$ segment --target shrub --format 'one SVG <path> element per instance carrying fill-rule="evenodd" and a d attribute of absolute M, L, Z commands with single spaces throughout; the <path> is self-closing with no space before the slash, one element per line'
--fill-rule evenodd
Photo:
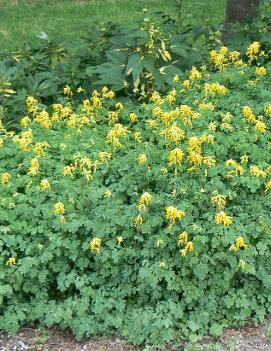
<path fill-rule="evenodd" d="M 45 326 L 58 325 L 62 328 L 70 328 L 78 339 L 91 335 L 118 334 L 135 344 L 148 343 L 161 345 L 174 339 L 211 333 L 217 337 L 225 326 L 241 326 L 250 319 L 261 321 L 270 310 L 271 182 L 271 138 L 270 66 L 255 68 L 240 61 L 239 55 L 224 48 L 211 54 L 212 70 L 193 68 L 186 80 L 177 82 L 175 88 L 164 96 L 154 91 L 148 103 L 137 106 L 114 101 L 114 93 L 105 88 L 99 93 L 95 92 L 81 104 L 74 103 L 76 91 L 65 87 L 66 98 L 46 109 L 33 97 L 27 97 L 28 116 L 20 120 L 24 129 L 18 135 L 5 130 L 3 125 L 0 150 L 1 204 L 0 215 L 1 247 L 0 329 L 16 332 L 21 324 L 40 322 Z M 249 60 L 257 61 L 261 48 L 255 42 L 248 50 Z"/>
<path fill-rule="evenodd" d="M 109 23 L 98 26 L 93 26 L 82 38 L 77 38 L 74 43 L 51 40 L 46 33 L 42 33 L 34 43 L 27 43 L 16 52 L 5 53 L 0 64 L 0 76 L 14 89 L 14 94 L 7 96 L 0 91 L 0 118 L 17 129 L 19 118 L 26 112 L 24 102 L 27 94 L 38 97 L 41 103 L 46 105 L 54 103 L 63 93 L 63 88 L 68 85 L 75 90 L 81 86 L 88 91 L 101 89 L 105 84 L 122 96 L 147 98 L 154 90 L 165 92 L 174 86 L 174 75 L 180 75 L 194 64 L 201 62 L 203 45 L 197 45 L 203 37 L 211 37 L 210 29 L 198 30 L 190 26 L 184 27 L 179 33 L 177 23 L 172 19 L 160 14 L 150 18 L 144 11 L 140 20 L 129 25 L 120 25 Z M 77 94 L 76 98 L 79 103 L 83 100 L 84 94 Z"/>

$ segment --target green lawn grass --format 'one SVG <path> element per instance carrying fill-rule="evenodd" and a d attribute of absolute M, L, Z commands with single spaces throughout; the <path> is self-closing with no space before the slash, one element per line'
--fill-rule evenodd
<path fill-rule="evenodd" d="M 109 21 L 109 20 L 124 23 L 138 17 L 141 9 L 145 7 L 146 3 L 151 12 L 162 11 L 173 16 L 176 16 L 175 0 L 84 0 L 0 0 L 0 51 L 4 51 L 8 49 L 14 49 L 24 42 L 33 40 L 37 34 L 43 31 L 49 34 L 49 37 L 61 37 L 76 40 L 77 36 L 85 32 L 90 25 L 96 21 L 100 22 Z M 183 0 L 183 17 L 185 21 L 201 24 L 210 21 L 213 23 L 222 23 L 225 9 L 226 0 Z"/>

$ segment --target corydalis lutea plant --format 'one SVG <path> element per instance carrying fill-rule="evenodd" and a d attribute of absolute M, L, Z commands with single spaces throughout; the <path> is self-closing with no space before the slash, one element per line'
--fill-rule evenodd
<path fill-rule="evenodd" d="M 163 345 L 173 340 L 208 334 L 219 336 L 225 326 L 242 326 L 248 321 L 261 321 L 270 312 L 271 184 L 271 119 L 270 66 L 261 66 L 261 43 L 252 43 L 247 49 L 248 65 L 239 59 L 241 55 L 225 47 L 210 53 L 211 69 L 193 67 L 184 79 L 175 79 L 175 87 L 165 96 L 154 91 L 148 102 L 139 106 L 118 101 L 113 91 L 105 87 L 100 91 L 95 91 L 79 104 L 75 98 L 77 90 L 65 86 L 65 99 L 45 108 L 35 96 L 29 96 L 24 103 L 28 114 L 21 119 L 22 131 L 16 134 L 0 123 L 0 244 L 1 250 L 0 329 L 16 332 L 21 325 L 42 321 L 43 326 L 59 325 L 63 328 L 70 328 L 78 339 L 91 336 L 116 334 L 135 344 Z"/>

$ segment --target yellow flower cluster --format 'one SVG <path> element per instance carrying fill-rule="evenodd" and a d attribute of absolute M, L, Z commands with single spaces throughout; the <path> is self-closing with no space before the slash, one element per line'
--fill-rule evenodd
<path fill-rule="evenodd" d="M 170 140 L 176 143 L 177 144 L 181 142 L 185 137 L 185 133 L 178 125 L 174 124 L 169 127 L 161 131 L 160 134 L 162 136 L 166 139 Z"/>
<path fill-rule="evenodd" d="M 182 220 L 186 215 L 187 214 L 183 211 L 176 208 L 172 206 L 170 206 L 166 208 L 166 218 L 169 222 L 170 220 L 170 227 L 174 225 L 175 224 L 177 220 Z"/>
<path fill-rule="evenodd" d="M 241 236 L 239 237 L 235 240 L 235 244 L 231 245 L 230 249 L 228 250 L 233 251 L 235 252 L 240 250 L 241 249 L 245 249 L 247 246 L 246 242 L 245 244 L 245 239 Z"/>
<path fill-rule="evenodd" d="M 30 166 L 28 170 L 28 173 L 26 173 L 30 176 L 34 176 L 38 175 L 40 166 L 39 163 L 39 162 L 38 158 L 33 158 L 30 162 Z"/>
<path fill-rule="evenodd" d="M 220 212 L 216 214 L 215 219 L 216 224 L 223 224 L 224 226 L 228 226 L 232 224 L 232 217 L 228 216 L 224 211 L 220 211 Z"/>
<path fill-rule="evenodd" d="M 135 226 L 137 226 L 143 224 L 144 221 L 142 215 L 139 214 L 135 219 L 135 223 L 134 221 Z"/>
<path fill-rule="evenodd" d="M 244 108 L 243 106 L 243 114 L 247 121 L 253 124 L 255 124 L 255 129 L 260 132 L 263 133 L 264 133 L 267 131 L 267 127 L 265 123 L 262 119 L 263 119 L 263 116 L 258 116 L 258 119 L 255 115 L 252 110 L 249 106 L 245 106 Z"/>
<path fill-rule="evenodd" d="M 261 76 L 259 77 L 264 76 L 267 74 L 267 69 L 264 67 L 256 67 L 255 71 L 256 75 Z"/>
<path fill-rule="evenodd" d="M 250 62 L 254 61 L 252 60 L 257 60 L 260 54 L 260 52 L 261 44 L 258 42 L 253 42 L 252 45 L 251 43 L 247 49 L 246 54 L 248 57 Z"/>
<path fill-rule="evenodd" d="M 251 166 L 250 169 L 250 174 L 253 176 L 257 177 L 261 177 L 265 178 L 267 176 L 266 172 L 259 167 L 257 166 Z"/>
<path fill-rule="evenodd" d="M 137 159 L 137 162 L 141 165 L 145 164 L 147 162 L 148 158 L 146 154 L 140 154 Z"/>
<path fill-rule="evenodd" d="M 174 150 L 170 151 L 168 161 L 169 159 L 169 165 L 180 165 L 182 163 L 184 156 L 184 152 L 179 148 L 175 148 Z"/>
<path fill-rule="evenodd" d="M 51 190 L 51 186 L 49 181 L 46 179 L 42 179 L 40 183 L 40 189 L 42 192 L 47 190 Z"/>
<path fill-rule="evenodd" d="M 195 248 L 193 242 L 188 239 L 189 236 L 187 232 L 185 231 L 179 235 L 178 246 L 182 246 L 184 248 L 181 251 L 182 256 L 186 256 L 188 252 L 193 252 Z"/>
<path fill-rule="evenodd" d="M 36 143 L 33 149 L 35 153 L 39 156 L 44 156 L 46 155 L 45 150 L 48 148 L 50 148 L 50 146 L 48 142 L 42 141 L 44 142 L 40 142 Z"/>
<path fill-rule="evenodd" d="M 10 183 L 11 176 L 10 173 L 6 172 L 4 173 L 3 173 L 1 177 L 1 181 L 2 185 L 6 185 Z"/>
<path fill-rule="evenodd" d="M 56 215 L 61 214 L 65 212 L 65 207 L 63 203 L 64 202 L 59 202 L 55 204 L 54 205 L 54 214 Z"/>
<path fill-rule="evenodd" d="M 220 210 L 224 210 L 226 206 L 227 197 L 219 194 L 215 195 L 211 197 L 211 202 L 213 205 L 217 205 Z"/>
<path fill-rule="evenodd" d="M 118 123 L 117 125 L 116 123 L 107 135 L 107 142 L 111 144 L 116 148 L 118 148 L 122 146 L 122 145 L 120 142 L 120 138 L 121 138 L 127 135 L 129 131 L 128 130 L 127 128 L 122 125 L 123 124 Z"/>
<path fill-rule="evenodd" d="M 99 256 L 101 253 L 102 240 L 99 238 L 95 238 L 91 241 L 90 246 L 92 252 L 96 251 Z"/>
<path fill-rule="evenodd" d="M 6 265 L 11 266 L 16 264 L 16 258 L 15 257 L 11 257 L 7 260 Z"/>
<path fill-rule="evenodd" d="M 244 174 L 244 168 L 236 161 L 232 159 L 230 159 L 225 162 L 226 168 L 227 168 L 231 169 L 229 170 L 227 175 L 228 177 L 232 177 L 233 175 L 240 176 Z"/>
<path fill-rule="evenodd" d="M 266 185 L 265 193 L 271 190 L 271 179 Z"/>
<path fill-rule="evenodd" d="M 32 142 L 33 138 L 33 134 L 31 129 L 26 130 L 28 131 L 24 131 L 20 133 L 21 134 L 15 136 L 13 139 L 14 142 L 19 144 L 19 147 L 24 151 L 30 151 L 30 146 Z"/>
<path fill-rule="evenodd" d="M 204 135 L 201 137 L 193 137 L 189 138 L 187 152 L 188 150 L 188 159 L 191 167 L 188 169 L 188 173 L 193 171 L 198 170 L 201 165 L 205 164 L 209 167 L 214 167 L 216 163 L 215 157 L 211 156 L 204 156 L 202 150 L 202 143 L 206 142 L 210 143 L 214 143 L 214 139 L 213 135 Z"/>
<path fill-rule="evenodd" d="M 26 98 L 26 103 L 28 111 L 28 112 L 33 113 L 34 113 L 34 115 L 37 110 L 38 100 L 31 96 L 30 96 Z"/>
<path fill-rule="evenodd" d="M 218 83 L 205 83 L 205 96 L 208 97 L 210 95 L 214 95 L 212 96 L 219 95 L 227 95 L 229 91 L 226 87 Z"/>
<path fill-rule="evenodd" d="M 153 197 L 152 196 L 150 193 L 146 192 L 142 194 L 140 198 L 138 208 L 139 210 L 144 209 L 142 210 L 147 210 L 147 206 L 149 206 L 150 202 L 151 202 Z"/>
<path fill-rule="evenodd" d="M 232 51 L 231 53 L 227 47 L 221 47 L 220 51 L 214 50 L 213 49 L 210 53 L 210 58 L 214 65 L 214 66 L 220 70 L 222 70 L 226 68 L 231 64 L 233 64 L 237 66 L 241 66 L 244 65 L 243 61 L 242 61 L 240 52 L 236 51 Z"/>

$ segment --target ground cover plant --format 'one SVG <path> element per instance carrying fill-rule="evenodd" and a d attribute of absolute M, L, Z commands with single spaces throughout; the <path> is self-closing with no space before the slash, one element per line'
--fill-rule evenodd
<path fill-rule="evenodd" d="M 239 53 L 225 47 L 211 51 L 209 63 L 199 68 L 193 67 L 186 76 L 174 76 L 174 87 L 165 96 L 154 91 L 145 104 L 137 105 L 115 99 L 115 92 L 105 87 L 100 91 L 95 91 L 81 103 L 76 102 L 76 94 L 89 94 L 83 88 L 71 89 L 68 85 L 64 89 L 64 97 L 49 106 L 39 103 L 37 96 L 28 96 L 26 100 L 27 114 L 21 118 L 22 131 L 16 134 L 1 125 L 0 153 L 1 249 L 0 329 L 16 332 L 21 324 L 41 322 L 45 326 L 58 325 L 62 328 L 70 328 L 78 339 L 91 335 L 117 334 L 135 344 L 148 343 L 162 345 L 172 340 L 210 333 L 215 336 L 220 335 L 224 327 L 244 325 L 248 320 L 261 321 L 270 310 L 270 288 L 271 176 L 270 135 L 271 119 L 270 64 L 265 62 L 266 54 L 259 42 L 254 42 L 246 50 L 246 64 Z"/>

